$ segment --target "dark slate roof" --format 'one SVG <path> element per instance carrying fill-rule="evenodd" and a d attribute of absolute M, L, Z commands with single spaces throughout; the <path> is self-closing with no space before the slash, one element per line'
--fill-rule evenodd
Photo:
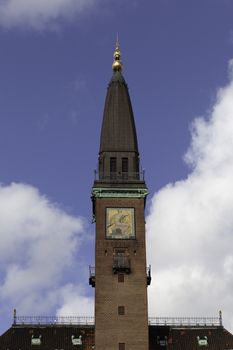
<path fill-rule="evenodd" d="M 207 326 L 197 327 L 199 326 L 191 327 L 187 327 L 155 326 L 149 326 L 149 337 L 150 341 L 149 350 L 189 350 L 198 350 L 202 349 L 215 350 L 228 350 L 233 349 L 233 335 L 221 326 L 211 327 Z M 207 341 L 208 345 L 204 345 L 203 342 Z M 200 345 L 198 341 L 198 340 L 200 340 Z"/>
<path fill-rule="evenodd" d="M 228 331 L 221 327 L 215 328 L 206 328 L 202 328 L 184 329 L 171 329 L 171 337 L 173 341 L 173 345 L 172 345 L 171 349 L 176 350 L 182 350 L 186 348 L 190 350 L 194 350 L 204 348 L 216 350 L 220 350 L 233 349 L 233 336 Z M 198 345 L 198 336 L 200 340 L 207 338 L 208 345 L 207 347 Z"/>
<path fill-rule="evenodd" d="M 60 349 L 69 350 L 79 349 L 86 350 L 93 350 L 94 340 L 94 326 L 79 326 L 71 325 L 73 326 L 51 325 L 29 325 L 25 326 L 21 325 L 16 325 L 18 326 L 13 326 L 0 337 L 0 350 L 30 350 L 34 349 L 43 350 L 62 350 Z M 81 335 L 82 337 L 82 346 L 72 344 L 72 336 L 77 338 Z M 32 336 L 38 339 L 41 335 L 41 345 L 32 345 L 31 342 Z"/>
<path fill-rule="evenodd" d="M 100 152 L 119 151 L 135 152 L 138 153 L 138 147 L 137 138 L 134 119 L 132 107 L 129 94 L 127 85 L 120 71 L 114 72 L 114 73 L 109 85 L 106 98 L 102 126 L 100 144 Z"/>
<path fill-rule="evenodd" d="M 13 326 L 0 337 L 0 350 L 31 350 L 35 349 L 42 350 L 75 350 L 93 350 L 94 340 L 94 326 L 90 325 L 84 326 L 76 325 L 28 325 L 26 326 L 20 325 Z M 233 335 L 220 326 L 214 327 L 205 326 L 201 327 L 179 327 L 165 326 L 149 325 L 149 350 L 198 350 L 202 349 L 215 350 L 228 350 L 233 349 Z M 78 337 L 82 335 L 83 346 L 72 344 L 72 336 Z M 32 334 L 35 338 L 41 336 L 41 345 L 31 345 Z M 206 339 L 208 343 L 208 346 L 198 344 L 198 336 L 200 340 Z"/>

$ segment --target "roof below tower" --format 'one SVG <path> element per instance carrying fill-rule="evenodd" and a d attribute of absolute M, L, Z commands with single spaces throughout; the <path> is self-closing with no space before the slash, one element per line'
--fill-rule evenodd
<path fill-rule="evenodd" d="M 74 349 L 81 350 L 94 350 L 94 325 L 35 325 L 14 325 L 0 337 L 0 350 L 15 350 L 24 349 L 28 350 L 35 349 L 41 350 L 62 349 L 70 350 Z M 149 325 L 149 350 L 182 350 L 186 349 L 191 350 L 203 349 L 214 350 L 229 350 L 233 349 L 233 335 L 221 326 L 188 326 L 184 327 L 172 326 L 163 326 Z"/>

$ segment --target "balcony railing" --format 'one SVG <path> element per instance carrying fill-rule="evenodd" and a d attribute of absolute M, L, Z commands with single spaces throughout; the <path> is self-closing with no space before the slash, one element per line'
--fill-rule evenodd
<path fill-rule="evenodd" d="M 95 181 L 112 181 L 116 182 L 127 181 L 144 181 L 145 177 L 145 172 L 144 170 L 140 172 L 98 172 L 96 169 L 94 173 L 95 179 Z"/>
<path fill-rule="evenodd" d="M 128 274 L 131 272 L 130 259 L 129 257 L 125 256 L 115 256 L 113 259 L 113 270 L 114 274 L 118 273 L 119 272 L 124 272 Z"/>
<path fill-rule="evenodd" d="M 95 267 L 93 266 L 89 266 L 89 285 L 92 285 L 90 286 L 95 287 Z"/>
<path fill-rule="evenodd" d="M 130 273 L 131 271 L 131 266 L 129 257 L 119 257 L 119 256 L 113 258 L 113 270 L 114 274 L 121 272 Z M 95 266 L 89 266 L 89 285 L 92 285 L 90 286 L 95 287 Z M 146 268 L 147 278 L 147 286 L 149 286 L 151 282 L 152 277 L 151 276 L 151 266 L 150 266 Z"/>
<path fill-rule="evenodd" d="M 148 268 L 147 266 L 147 285 L 148 287 L 151 283 L 151 278 L 152 280 L 151 273 L 151 264 Z"/>

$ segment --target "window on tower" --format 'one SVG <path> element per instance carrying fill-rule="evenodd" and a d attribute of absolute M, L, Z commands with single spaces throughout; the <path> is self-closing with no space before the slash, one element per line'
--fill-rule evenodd
<path fill-rule="evenodd" d="M 124 283 L 124 273 L 118 273 L 118 282 L 120 283 Z"/>
<path fill-rule="evenodd" d="M 122 157 L 122 172 L 125 172 L 123 173 L 128 172 L 128 158 L 124 157 L 123 159 Z"/>
<path fill-rule="evenodd" d="M 125 350 L 125 343 L 119 343 L 119 350 Z"/>
<path fill-rule="evenodd" d="M 139 157 L 137 156 L 136 155 L 135 160 L 136 172 L 139 173 Z"/>
<path fill-rule="evenodd" d="M 123 179 L 127 179 L 128 177 L 128 158 L 124 157 L 123 159 L 122 157 L 122 175 Z"/>
<path fill-rule="evenodd" d="M 131 271 L 130 264 L 130 260 L 128 250 L 127 248 L 124 249 L 120 248 L 116 248 L 114 249 L 113 258 L 113 271 L 116 275 L 116 273 L 120 273 L 123 274 L 123 272 L 127 273 L 128 275 Z M 119 275 L 118 277 L 118 282 L 119 280 Z"/>
<path fill-rule="evenodd" d="M 117 169 L 117 158 L 115 157 L 110 157 L 110 176 L 111 178 L 115 178 L 116 177 Z"/>
<path fill-rule="evenodd" d="M 123 306 L 118 306 L 118 315 L 125 315 L 125 307 Z"/>

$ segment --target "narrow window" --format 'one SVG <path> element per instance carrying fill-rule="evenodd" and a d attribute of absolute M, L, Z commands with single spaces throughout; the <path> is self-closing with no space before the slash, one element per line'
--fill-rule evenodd
<path fill-rule="evenodd" d="M 122 273 L 118 273 L 118 282 L 120 283 L 124 283 L 124 274 Z"/>
<path fill-rule="evenodd" d="M 118 306 L 118 315 L 125 315 L 125 307 L 123 306 Z"/>
<path fill-rule="evenodd" d="M 135 173 L 135 178 L 136 180 L 140 180 L 140 176 L 142 175 L 140 175 L 139 164 L 139 159 L 137 155 L 134 159 Z"/>
<path fill-rule="evenodd" d="M 139 172 L 139 159 L 137 156 L 136 161 L 136 171 Z"/>
<path fill-rule="evenodd" d="M 125 343 L 119 343 L 119 350 L 125 350 Z"/>
<path fill-rule="evenodd" d="M 110 160 L 110 176 L 111 178 L 115 178 L 116 177 L 117 169 L 117 158 L 115 157 L 111 157 Z"/>
<path fill-rule="evenodd" d="M 110 160 L 110 172 L 116 172 L 117 171 L 116 166 L 117 162 L 115 161 L 117 160 L 116 157 L 111 157 Z"/>
<path fill-rule="evenodd" d="M 122 171 L 123 173 L 127 173 L 128 171 L 128 158 L 122 158 Z"/>

